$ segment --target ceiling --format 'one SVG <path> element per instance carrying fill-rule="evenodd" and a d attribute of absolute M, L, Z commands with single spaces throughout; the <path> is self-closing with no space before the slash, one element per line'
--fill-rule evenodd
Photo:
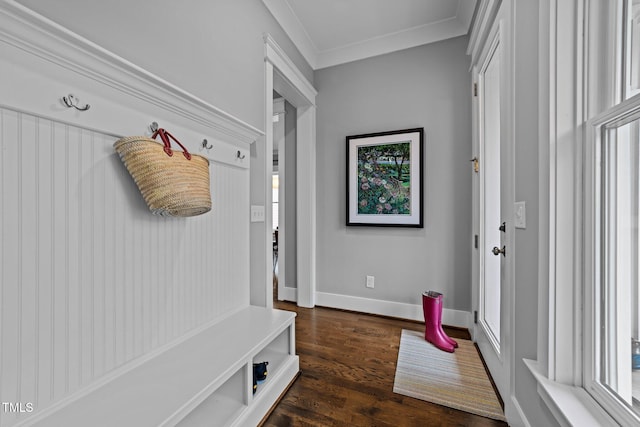
<path fill-rule="evenodd" d="M 313 69 L 319 69 L 455 37 L 467 34 L 472 20 L 476 0 L 276 0 L 263 0 L 263 2 L 291 39 Z"/>

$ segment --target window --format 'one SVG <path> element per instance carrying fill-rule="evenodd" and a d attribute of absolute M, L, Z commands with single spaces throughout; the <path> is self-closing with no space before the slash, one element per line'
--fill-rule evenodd
<path fill-rule="evenodd" d="M 640 262 L 639 242 L 640 200 L 640 100 L 636 97 L 606 112 L 600 119 L 594 122 L 594 151 L 593 208 L 594 216 L 593 227 L 594 235 L 592 247 L 595 262 L 592 271 L 593 316 L 589 316 L 594 338 L 592 347 L 586 350 L 591 352 L 592 362 L 589 371 L 591 377 L 586 382 L 597 400 L 605 402 L 605 407 L 620 405 L 636 423 L 640 422 L 640 330 L 638 266 Z"/>
<path fill-rule="evenodd" d="M 585 265 L 586 301 L 584 314 L 586 338 L 584 343 L 585 363 L 583 375 L 585 390 L 618 422 L 624 425 L 640 425 L 640 298 L 639 275 L 640 251 L 640 0 L 620 0 L 603 3 L 611 19 L 599 28 L 606 33 L 608 42 L 591 52 L 601 54 L 606 50 L 606 57 L 615 59 L 596 75 L 612 77 L 591 80 L 586 86 L 598 93 L 612 91 L 603 98 L 611 100 L 589 124 L 586 142 L 587 146 L 585 190 Z"/>
<path fill-rule="evenodd" d="M 624 33 L 625 53 L 625 69 L 626 97 L 629 98 L 640 93 L 640 1 L 634 0 L 625 2 L 625 29 Z"/>
<path fill-rule="evenodd" d="M 602 242 L 598 249 L 598 257 L 602 270 L 597 281 L 597 288 L 600 299 L 601 328 L 599 339 L 601 366 L 599 370 L 599 381 L 613 391 L 622 401 L 637 408 L 639 406 L 637 390 L 634 397 L 633 390 L 639 386 L 633 388 L 633 342 L 639 340 L 638 329 L 638 164 L 639 120 L 635 115 L 627 119 L 605 125 L 600 149 L 602 153 L 600 178 L 602 211 L 597 225 L 597 233 L 601 238 Z"/>

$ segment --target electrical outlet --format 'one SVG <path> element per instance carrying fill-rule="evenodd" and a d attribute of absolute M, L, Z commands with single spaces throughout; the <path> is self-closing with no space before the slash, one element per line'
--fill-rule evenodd
<path fill-rule="evenodd" d="M 366 287 L 369 288 L 374 288 L 374 276 L 366 276 Z"/>
<path fill-rule="evenodd" d="M 265 207 L 261 205 L 251 205 L 251 216 L 250 221 L 253 222 L 264 222 L 265 220 Z"/>

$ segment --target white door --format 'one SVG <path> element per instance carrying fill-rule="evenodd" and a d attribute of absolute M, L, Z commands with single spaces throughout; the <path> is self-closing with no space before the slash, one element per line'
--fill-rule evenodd
<path fill-rule="evenodd" d="M 508 43 L 506 39 L 508 20 L 507 2 L 503 2 L 490 32 L 476 68 L 477 96 L 477 155 L 479 162 L 478 180 L 475 186 L 476 199 L 479 203 L 478 240 L 477 284 L 475 297 L 477 316 L 474 333 L 475 340 L 507 408 L 509 397 L 510 350 L 508 341 L 510 320 L 509 302 L 509 288 L 511 259 L 509 238 L 512 234 L 513 226 L 508 219 L 513 205 L 512 186 L 512 163 L 509 159 L 511 154 L 509 133 L 510 125 L 509 105 L 510 87 Z"/>

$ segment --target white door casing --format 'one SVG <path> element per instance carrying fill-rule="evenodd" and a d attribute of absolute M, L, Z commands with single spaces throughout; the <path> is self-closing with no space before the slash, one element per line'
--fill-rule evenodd
<path fill-rule="evenodd" d="M 504 401 L 507 419 L 513 408 L 510 398 L 512 382 L 511 320 L 513 316 L 512 292 L 513 268 L 513 205 L 514 199 L 512 85 L 511 4 L 503 1 L 499 6 L 493 23 L 487 26 L 487 35 L 473 66 L 473 77 L 478 95 L 474 99 L 474 153 L 479 161 L 479 173 L 474 175 L 474 231 L 478 237 L 478 244 L 474 253 L 473 308 L 477 313 L 477 321 L 473 329 L 473 339 L 477 343 L 493 379 Z M 499 229 L 504 222 L 504 232 Z M 500 252 L 493 254 L 494 248 Z"/>
<path fill-rule="evenodd" d="M 273 91 L 276 91 L 295 107 L 297 112 L 296 125 L 296 204 L 297 251 L 296 255 L 297 271 L 297 304 L 303 307 L 311 307 L 315 306 L 316 280 L 316 124 L 316 113 L 315 98 L 318 93 L 269 34 L 265 34 L 265 107 L 267 132 L 265 136 L 266 152 L 271 154 L 273 147 L 273 132 L 268 131 L 272 126 L 273 108 Z M 267 211 L 265 240 L 267 265 L 265 273 L 266 307 L 273 307 L 272 266 L 272 217 Z M 271 178 L 273 171 L 272 159 L 269 154 L 266 167 L 266 205 L 270 206 L 272 202 Z"/>

